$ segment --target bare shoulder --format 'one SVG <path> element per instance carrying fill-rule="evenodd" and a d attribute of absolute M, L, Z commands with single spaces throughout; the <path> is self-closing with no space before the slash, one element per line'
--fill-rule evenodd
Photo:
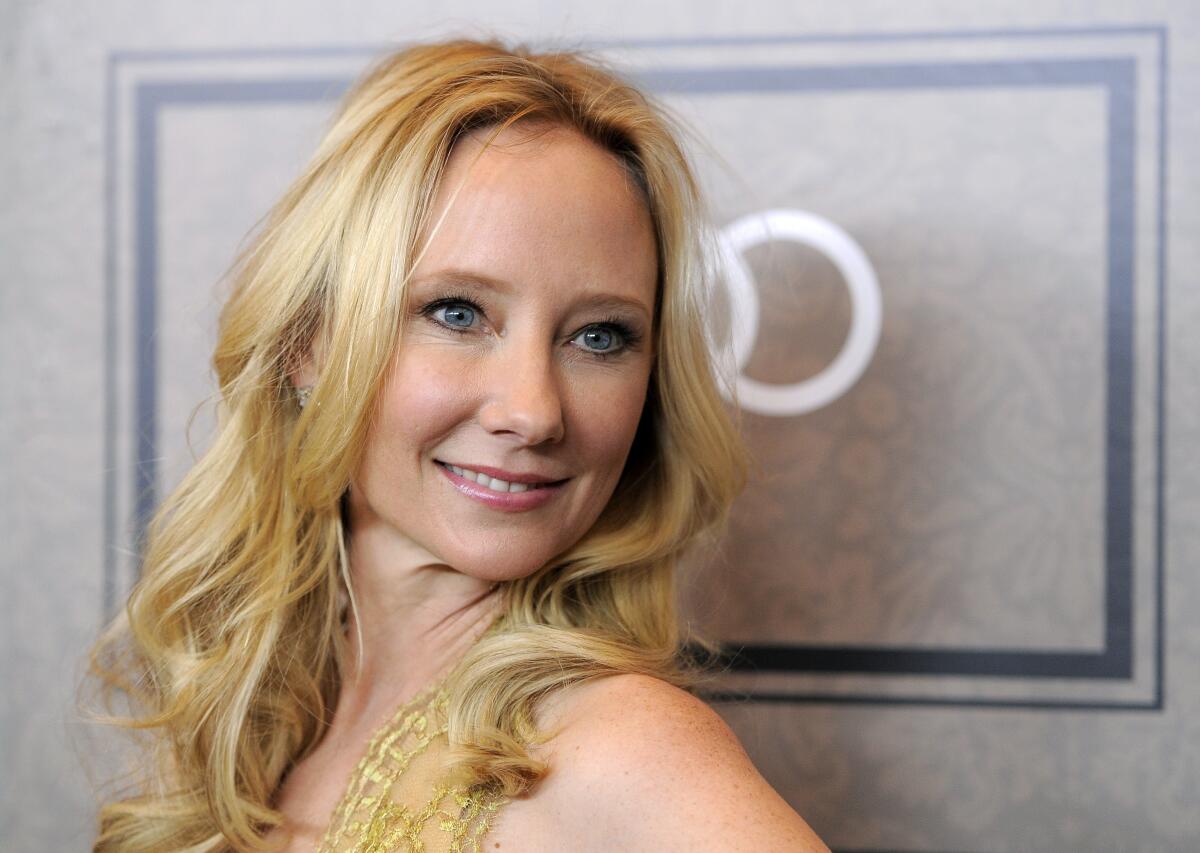
<path fill-rule="evenodd" d="M 545 781 L 545 800 L 552 808 L 559 831 L 581 851 L 598 850 L 776 850 L 829 852 L 809 826 L 757 771 L 732 729 L 702 699 L 659 679 L 634 673 L 603 678 L 570 690 L 546 706 L 539 719 L 559 732 L 547 746 L 550 771 Z"/>

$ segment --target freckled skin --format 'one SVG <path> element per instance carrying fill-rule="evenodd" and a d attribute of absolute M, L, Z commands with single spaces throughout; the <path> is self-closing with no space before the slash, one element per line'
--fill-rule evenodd
<path fill-rule="evenodd" d="M 537 709 L 538 727 L 562 727 L 559 735 L 534 753 L 549 761 L 552 769 L 532 797 L 507 804 L 491 834 L 498 841 L 530 853 L 563 849 L 562 839 L 571 838 L 570 849 L 586 853 L 615 850 L 630 851 L 794 851 L 798 853 L 830 853 L 819 837 L 757 771 L 734 732 L 710 707 L 693 695 L 653 677 L 627 673 L 584 683 L 554 694 Z"/>
<path fill-rule="evenodd" d="M 399 558 L 442 564 L 479 579 L 501 581 L 527 575 L 583 536 L 602 511 L 617 484 L 642 414 L 652 365 L 651 329 L 657 262 L 652 222 L 644 203 L 615 157 L 575 132 L 559 128 L 534 138 L 510 127 L 479 157 L 481 130 L 459 142 L 451 155 L 430 221 L 436 224 L 456 186 L 463 185 L 412 275 L 403 339 L 391 368 L 351 497 L 351 530 Z M 546 505 L 520 513 L 499 512 L 460 494 L 434 463 L 435 459 L 571 478 Z M 476 271 L 506 283 L 511 291 L 470 291 L 480 309 L 468 334 L 451 330 L 418 313 L 422 306 L 456 291 L 430 279 L 449 268 Z M 646 313 L 621 313 L 639 320 L 643 343 L 601 362 L 578 333 L 614 313 L 578 304 L 582 298 L 601 293 L 637 300 Z"/>

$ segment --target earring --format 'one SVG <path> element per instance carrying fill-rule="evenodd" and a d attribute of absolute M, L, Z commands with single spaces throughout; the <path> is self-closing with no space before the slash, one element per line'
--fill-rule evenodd
<path fill-rule="evenodd" d="M 295 395 L 300 409 L 303 409 L 307 403 L 311 394 L 312 386 L 295 387 Z"/>

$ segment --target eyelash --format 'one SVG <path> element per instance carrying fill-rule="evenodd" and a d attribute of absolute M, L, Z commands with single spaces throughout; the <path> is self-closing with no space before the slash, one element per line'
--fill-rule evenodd
<path fill-rule="evenodd" d="M 581 332 L 592 327 L 604 327 L 616 332 L 624 344 L 619 349 L 609 352 L 603 352 L 585 349 L 592 356 L 602 361 L 618 356 L 630 349 L 636 349 L 641 340 L 641 335 L 619 317 L 608 317 L 599 321 L 587 324 Z M 464 333 L 471 331 L 466 328 L 453 326 L 436 319 L 432 316 L 438 309 L 454 305 L 464 305 L 480 315 L 484 315 L 482 308 L 470 297 L 463 295 L 450 295 L 428 303 L 420 309 L 420 314 L 427 317 L 440 326 L 455 332 Z"/>

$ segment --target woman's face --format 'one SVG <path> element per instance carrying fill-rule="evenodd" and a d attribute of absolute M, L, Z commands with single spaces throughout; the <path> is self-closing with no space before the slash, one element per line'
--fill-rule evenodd
<path fill-rule="evenodd" d="M 357 537 L 366 531 L 392 554 L 409 554 L 491 582 L 526 576 L 582 537 L 602 512 L 620 477 L 644 406 L 653 359 L 652 332 L 657 266 L 653 227 L 644 200 L 613 155 L 573 131 L 558 127 L 533 139 L 516 127 L 506 130 L 472 163 L 486 130 L 462 138 L 450 156 L 430 222 L 446 215 L 411 277 L 404 331 L 351 494 L 351 531 Z M 447 213 L 448 198 L 461 183 L 461 189 Z"/>

